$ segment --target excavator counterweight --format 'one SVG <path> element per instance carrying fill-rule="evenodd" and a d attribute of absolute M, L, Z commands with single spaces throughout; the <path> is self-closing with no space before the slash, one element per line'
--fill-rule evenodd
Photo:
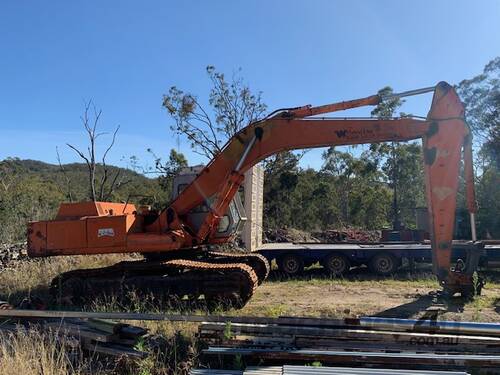
<path fill-rule="evenodd" d="M 376 105 L 387 98 L 375 95 L 360 99 L 314 107 L 306 106 L 278 110 L 262 120 L 250 124 L 232 137 L 218 154 L 186 183 L 175 186 L 173 200 L 160 213 L 150 209 L 136 209 L 133 205 L 102 202 L 63 204 L 55 220 L 30 223 L 28 232 L 29 256 L 40 256 L 139 252 L 145 255 L 145 260 L 137 262 L 126 262 L 104 269 L 71 271 L 58 278 L 53 284 L 68 301 L 89 294 L 98 285 L 101 290 L 139 289 L 145 292 L 159 292 L 164 298 L 184 296 L 217 300 L 226 299 L 243 304 L 250 298 L 255 288 L 268 275 L 269 267 L 265 259 L 256 254 L 231 255 L 210 252 L 210 246 L 232 241 L 240 225 L 235 216 L 241 209 L 237 193 L 244 179 L 244 172 L 260 161 L 281 151 L 317 147 L 422 139 L 427 200 L 430 220 L 434 271 L 445 291 L 470 295 L 474 289 L 474 275 L 480 255 L 472 250 L 468 259 L 456 265 L 451 265 L 451 249 L 461 160 L 464 160 L 468 206 L 474 224 L 475 204 L 472 163 L 471 134 L 464 118 L 464 108 L 452 86 L 440 81 L 435 87 L 409 91 L 391 96 L 411 96 L 433 91 L 432 105 L 426 118 L 330 118 L 316 117 L 322 114 L 369 105 Z"/>

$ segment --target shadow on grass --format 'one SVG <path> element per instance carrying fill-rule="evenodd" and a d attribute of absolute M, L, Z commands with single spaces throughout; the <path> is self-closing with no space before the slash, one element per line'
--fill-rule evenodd
<path fill-rule="evenodd" d="M 161 298 L 152 294 L 145 294 L 135 290 L 128 291 L 124 293 L 117 292 L 113 294 L 95 293 L 74 303 L 69 303 L 58 300 L 57 296 L 53 294 L 48 286 L 44 285 L 40 285 L 35 288 L 18 290 L 8 295 L 0 292 L 0 301 L 6 301 L 15 308 L 24 309 L 72 311 L 85 311 L 153 313 L 174 313 L 179 314 L 200 313 L 204 314 L 213 313 L 220 313 L 239 308 L 233 302 L 224 300 L 208 301 L 203 298 L 194 299 L 173 297 L 165 298 Z"/>
<path fill-rule="evenodd" d="M 495 299 L 493 303 L 494 309 L 497 314 L 500 314 L 500 297 L 499 297 Z"/>
<path fill-rule="evenodd" d="M 500 269 L 487 269 L 485 270 L 481 270 L 480 273 L 485 279 L 486 283 L 500 283 Z"/>
<path fill-rule="evenodd" d="M 438 295 L 428 294 L 427 295 L 423 295 L 412 301 L 380 312 L 373 315 L 377 317 L 392 318 L 402 318 L 406 319 L 418 317 L 422 319 L 429 319 L 433 320 L 437 319 L 438 315 L 448 312 L 460 313 L 464 311 L 464 307 L 468 300 L 460 297 L 446 297 Z M 435 306 L 435 310 L 431 308 Z"/>
<path fill-rule="evenodd" d="M 52 300 L 49 289 L 46 285 L 41 285 L 34 288 L 28 289 L 17 290 L 14 292 L 7 295 L 2 293 L 0 296 L 0 300 L 6 301 L 11 305 L 17 308 L 30 309 L 48 309 L 56 307 L 52 302 Z"/>

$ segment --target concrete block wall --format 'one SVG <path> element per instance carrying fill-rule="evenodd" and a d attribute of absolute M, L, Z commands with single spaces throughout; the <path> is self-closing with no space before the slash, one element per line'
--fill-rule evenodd
<path fill-rule="evenodd" d="M 245 173 L 244 190 L 244 207 L 248 218 L 242 233 L 242 237 L 245 247 L 249 251 L 255 251 L 262 243 L 263 213 L 263 197 L 264 175 L 264 171 L 262 167 L 256 165 Z"/>

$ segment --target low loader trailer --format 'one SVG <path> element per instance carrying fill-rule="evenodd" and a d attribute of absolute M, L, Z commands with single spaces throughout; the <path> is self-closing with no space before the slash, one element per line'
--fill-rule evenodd
<path fill-rule="evenodd" d="M 299 275 L 305 268 L 318 262 L 328 274 L 340 276 L 347 274 L 354 267 L 366 265 L 371 272 L 383 276 L 394 274 L 403 264 L 406 259 L 411 266 L 417 263 L 432 263 L 432 251 L 430 242 L 394 242 L 360 243 L 268 243 L 260 246 L 257 252 L 265 257 L 269 262 L 275 261 L 279 270 L 290 276 Z M 500 243 L 487 244 L 468 241 L 453 241 L 452 250 L 452 258 L 455 263 L 461 259 L 465 259 L 468 253 L 473 252 L 478 253 L 480 267 L 500 267 Z"/>

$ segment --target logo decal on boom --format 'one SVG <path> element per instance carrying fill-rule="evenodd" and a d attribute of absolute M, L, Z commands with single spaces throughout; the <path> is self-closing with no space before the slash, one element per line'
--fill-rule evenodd
<path fill-rule="evenodd" d="M 337 136 L 337 137 L 342 138 L 346 136 L 347 130 L 338 130 L 340 131 L 335 131 L 335 132 Z"/>

